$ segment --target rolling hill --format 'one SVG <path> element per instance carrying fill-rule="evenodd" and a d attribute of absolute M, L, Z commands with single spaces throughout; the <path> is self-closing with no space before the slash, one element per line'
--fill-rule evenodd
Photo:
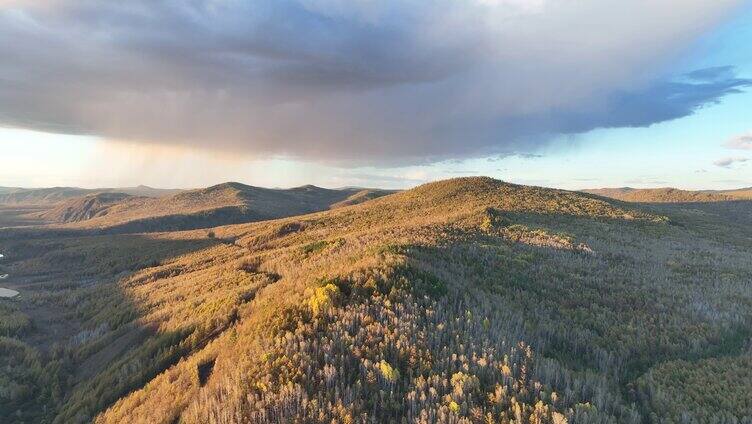
<path fill-rule="evenodd" d="M 132 196 L 155 197 L 160 197 L 172 195 L 180 192 L 182 190 L 166 189 L 157 189 L 142 185 L 136 187 L 89 189 L 85 189 L 73 187 L 63 187 L 41 188 L 28 189 L 24 188 L 4 188 L 0 187 L 0 205 L 25 206 L 38 206 L 55 205 L 65 201 L 81 197 L 93 195 L 100 193 L 124 193 Z"/>
<path fill-rule="evenodd" d="M 124 193 L 120 193 L 103 192 L 72 198 L 62 202 L 47 210 L 31 215 L 46 222 L 65 223 L 85 221 L 91 219 L 107 215 L 112 206 L 124 202 L 143 201 L 143 198 L 136 198 Z"/>
<path fill-rule="evenodd" d="M 8 202 L 0 207 L 8 216 L 0 221 L 0 228 L 4 222 L 17 225 L 66 224 L 65 228 L 76 230 L 91 230 L 113 232 L 169 231 L 211 227 L 221 225 L 279 218 L 353 205 L 396 192 L 391 190 L 352 188 L 332 190 L 309 185 L 290 189 L 267 189 L 231 182 L 202 189 L 183 191 L 173 194 L 170 190 L 163 192 L 143 186 L 118 192 L 113 189 L 92 190 L 76 189 L 39 189 L 32 192 L 22 191 L 3 199 Z M 145 194 L 158 194 L 163 196 L 153 197 Z"/>
<path fill-rule="evenodd" d="M 69 187 L 55 187 L 53 188 L 27 189 L 19 188 L 9 188 L 0 190 L 0 204 L 7 205 L 47 205 L 61 202 L 73 198 L 91 194 L 91 190 Z"/>
<path fill-rule="evenodd" d="M 749 215 L 749 202 L 738 202 L 721 214 L 698 213 L 692 208 L 630 205 L 586 194 L 510 184 L 488 178 L 463 178 L 438 182 L 357 204 L 300 216 L 200 230 L 146 234 L 56 235 L 24 239 L 22 230 L 0 233 L 0 250 L 7 252 L 8 286 L 23 293 L 17 302 L 0 304 L 6 319 L 2 320 L 0 419 L 22 422 L 173 423 L 297 422 L 588 423 L 746 422 L 751 419 L 752 227 L 736 218 Z M 212 196 L 237 198 L 245 188 L 229 185 Z M 702 210 L 713 211 L 718 203 L 707 203 Z M 318 189 L 307 187 L 295 190 L 311 193 Z"/>
<path fill-rule="evenodd" d="M 172 196 L 157 198 L 122 196 L 120 200 L 110 202 L 112 195 L 73 199 L 52 211 L 44 217 L 61 222 L 74 222 L 69 228 L 105 230 L 123 232 L 169 231 L 211 227 L 229 224 L 265 220 L 310 213 L 353 204 L 391 193 L 385 190 L 355 189 L 332 190 L 309 185 L 290 189 L 268 189 L 231 182 L 202 189 L 186 191 Z M 95 205 L 94 210 L 88 205 Z"/>
<path fill-rule="evenodd" d="M 627 187 L 622 188 L 607 188 L 582 190 L 584 192 L 629 202 L 654 203 L 682 203 L 705 202 L 720 202 L 734 200 L 748 200 L 752 199 L 752 189 L 722 190 L 713 190 L 691 191 L 672 188 L 638 189 Z"/>
<path fill-rule="evenodd" d="M 752 187 L 745 187 L 745 188 L 720 191 L 724 194 L 738 199 L 752 199 Z"/>

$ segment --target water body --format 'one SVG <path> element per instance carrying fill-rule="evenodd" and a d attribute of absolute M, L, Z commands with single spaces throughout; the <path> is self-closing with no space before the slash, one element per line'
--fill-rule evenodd
<path fill-rule="evenodd" d="M 19 295 L 19 292 L 15 290 L 0 287 L 0 298 L 13 298 Z M 0 280 L 4 280 L 8 278 L 10 276 L 7 274 L 0 274 Z M 5 256 L 2 254 L 0 254 L 0 259 L 1 259 Z"/>
<path fill-rule="evenodd" d="M 0 288 L 0 298 L 13 298 L 19 295 L 19 292 L 11 289 L 4 288 Z"/>

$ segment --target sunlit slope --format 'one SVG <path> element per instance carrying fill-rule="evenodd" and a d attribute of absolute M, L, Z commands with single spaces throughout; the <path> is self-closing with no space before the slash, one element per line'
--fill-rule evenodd
<path fill-rule="evenodd" d="M 746 418 L 750 381 L 710 372 L 726 363 L 742 369 L 749 356 L 752 262 L 750 229 L 735 229 L 744 236 L 721 244 L 702 224 L 705 216 L 665 216 L 577 193 L 508 184 L 486 178 L 467 178 L 434 183 L 350 207 L 273 221 L 215 228 L 210 239 L 206 230 L 150 236 L 141 242 L 160 253 L 164 243 L 201 243 L 189 252 L 144 265 L 139 255 L 114 262 L 119 270 L 135 269 L 107 284 L 66 288 L 66 295 L 42 296 L 39 301 L 63 304 L 75 297 L 76 316 L 85 328 L 106 330 L 70 350 L 72 383 L 49 407 L 58 422 L 85 421 L 94 416 L 98 422 L 408 422 L 479 422 L 606 423 L 679 422 L 680 417 Z M 124 236 L 109 236 L 48 249 L 43 255 L 14 263 L 14 270 L 21 273 L 46 267 L 57 272 L 76 251 L 107 262 L 106 245 Z M 719 405 L 717 391 L 700 384 L 688 388 L 678 371 L 687 365 L 698 364 L 693 379 L 723 378 L 709 386 L 729 391 L 728 402 Z M 735 230 L 730 219 L 714 225 Z"/>
<path fill-rule="evenodd" d="M 355 205 L 390 194 L 396 193 L 396 190 L 370 189 L 352 189 L 353 194 L 341 201 L 330 205 L 330 209 L 332 209 Z"/>

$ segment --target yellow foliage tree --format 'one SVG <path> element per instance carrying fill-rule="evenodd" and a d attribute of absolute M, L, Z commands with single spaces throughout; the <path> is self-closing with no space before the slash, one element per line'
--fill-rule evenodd
<path fill-rule="evenodd" d="M 309 306 L 310 306 L 314 316 L 316 316 L 330 307 L 333 301 L 333 299 L 339 292 L 339 288 L 333 284 L 329 283 L 322 287 L 316 288 L 316 289 L 313 295 L 308 301 Z"/>

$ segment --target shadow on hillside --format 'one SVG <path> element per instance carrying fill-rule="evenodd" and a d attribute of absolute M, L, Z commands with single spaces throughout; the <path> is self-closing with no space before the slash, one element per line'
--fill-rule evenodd
<path fill-rule="evenodd" d="M 206 229 L 206 230 L 220 226 L 249 223 L 282 218 L 288 215 L 276 216 L 260 214 L 243 207 L 225 207 L 192 214 L 180 214 L 159 216 L 136 219 L 120 223 L 113 223 L 101 228 L 93 228 L 69 226 L 65 224 L 45 226 L 37 223 L 33 226 L 0 228 L 0 241 L 18 239 L 57 239 L 64 238 L 126 234 L 157 233 Z"/>
<path fill-rule="evenodd" d="M 725 243 L 732 243 L 749 247 L 752 243 L 752 200 L 731 200 L 733 201 L 707 202 L 668 203 L 641 203 L 640 205 L 662 214 L 670 216 L 673 223 L 683 228 L 689 229 L 714 238 Z"/>
<path fill-rule="evenodd" d="M 417 245 L 389 247 L 392 252 L 405 255 L 407 264 L 418 271 L 411 280 L 422 286 L 448 286 L 449 292 L 466 293 L 470 287 L 477 289 L 480 299 L 489 293 L 498 296 L 500 309 L 515 310 L 530 333 L 527 342 L 573 370 L 590 370 L 612 374 L 624 383 L 632 381 L 657 364 L 672 360 L 696 360 L 710 357 L 738 355 L 748 349 L 751 332 L 748 319 L 738 320 L 734 314 L 696 313 L 703 304 L 730 303 L 730 299 L 747 288 L 742 272 L 721 284 L 711 275 L 691 285 L 687 276 L 675 272 L 675 247 L 682 244 L 690 245 L 697 238 L 680 229 L 661 225 L 666 231 L 651 233 L 645 231 L 646 224 L 634 221 L 619 223 L 579 217 L 524 213 L 504 213 L 501 222 L 508 226 L 525 225 L 552 233 L 572 234 L 576 240 L 591 239 L 597 246 L 595 255 L 559 248 L 555 245 L 535 245 L 489 236 L 438 246 Z M 682 267 L 695 266 L 715 272 L 713 258 L 726 252 L 711 245 L 701 247 L 715 253 L 682 261 Z M 737 304 L 741 311 L 750 301 L 744 296 Z M 710 281 L 719 286 L 713 292 L 705 289 Z"/>
<path fill-rule="evenodd" d="M 697 211 L 707 214 L 711 214 L 726 221 L 731 224 L 752 225 L 752 200 L 733 200 L 731 201 L 709 202 L 693 202 L 671 203 L 641 203 L 641 205 L 645 205 L 654 209 L 675 212 L 686 212 Z"/>
<path fill-rule="evenodd" d="M 15 389 L 11 397 L 0 397 L 0 422 L 86 422 L 127 393 L 140 387 L 160 372 L 178 361 L 184 355 L 176 346 L 190 334 L 186 331 L 162 332 L 155 325 L 143 325 L 139 320 L 145 312 L 124 291 L 118 282 L 142 270 L 163 264 L 176 257 L 224 243 L 213 238 L 179 239 L 146 234 L 131 235 L 75 236 L 52 231 L 46 239 L 35 228 L 33 238 L 10 237 L 0 230 L 0 253 L 4 253 L 3 266 L 10 275 L 2 286 L 17 289 L 22 294 L 16 299 L 1 306 L 13 311 L 11 322 L 3 319 L 9 338 L 0 340 L 0 366 L 7 370 L 10 385 Z M 25 233 L 16 229 L 12 232 L 16 236 Z"/>
<path fill-rule="evenodd" d="M 186 215 L 180 214 L 143 218 L 109 226 L 105 228 L 88 230 L 91 234 L 118 234 L 135 233 L 178 231 L 212 228 L 219 226 L 255 222 L 273 218 L 249 210 L 241 207 L 225 207 Z"/>
<path fill-rule="evenodd" d="M 36 225 L 41 225 L 46 223 L 41 219 L 35 218 L 32 214 L 46 210 L 44 207 L 28 206 L 22 206 L 0 205 L 0 229 L 14 227 Z"/>

